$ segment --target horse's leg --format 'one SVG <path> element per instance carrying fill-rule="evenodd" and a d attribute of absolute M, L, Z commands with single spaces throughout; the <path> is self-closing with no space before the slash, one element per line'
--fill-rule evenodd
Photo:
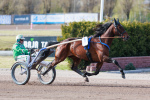
<path fill-rule="evenodd" d="M 55 59 L 49 64 L 47 70 L 44 72 L 40 74 L 44 75 L 56 65 L 61 62 L 65 60 L 67 58 L 70 51 L 69 52 L 70 48 L 69 50 L 70 46 L 70 44 L 66 44 L 68 45 L 62 45 L 58 47 L 57 47 L 55 55 Z"/>
<path fill-rule="evenodd" d="M 101 51 L 97 50 L 96 49 L 97 56 L 98 54 L 99 63 L 97 63 L 96 68 L 96 69 L 95 73 L 90 73 L 86 72 L 86 75 L 89 76 L 95 75 L 99 74 L 99 72 L 103 64 L 102 58 L 104 57 L 102 56 L 103 54 Z"/>
<path fill-rule="evenodd" d="M 99 63 L 97 63 L 96 68 L 96 69 L 95 73 L 90 73 L 86 72 L 86 75 L 89 76 L 95 75 L 99 74 L 101 68 L 103 64 L 103 62 Z"/>
<path fill-rule="evenodd" d="M 118 62 L 115 60 L 106 56 L 104 56 L 104 62 L 111 63 L 115 63 L 113 64 L 117 65 L 118 68 L 122 75 L 122 78 L 125 79 L 125 74 L 123 70 L 120 66 Z"/>
<path fill-rule="evenodd" d="M 48 67 L 45 72 L 44 72 L 40 74 L 44 75 L 56 65 L 61 62 L 65 60 L 67 56 L 64 55 L 64 57 L 60 57 L 59 59 L 59 57 L 55 57 L 55 58 L 48 66 Z"/>
<path fill-rule="evenodd" d="M 85 77 L 85 81 L 88 82 L 89 82 L 89 80 L 87 76 L 85 75 L 87 74 L 82 72 L 77 68 L 81 60 L 81 59 L 78 58 L 74 56 L 69 57 L 73 59 L 73 63 L 71 67 L 71 69 L 80 75 L 84 77 Z"/>
<path fill-rule="evenodd" d="M 73 59 L 73 63 L 71 67 L 72 70 L 76 72 L 80 75 L 84 77 L 85 77 L 84 73 L 82 72 L 77 68 L 81 60 L 81 59 L 78 58 L 74 56 L 73 56 L 69 57 L 69 58 Z"/>

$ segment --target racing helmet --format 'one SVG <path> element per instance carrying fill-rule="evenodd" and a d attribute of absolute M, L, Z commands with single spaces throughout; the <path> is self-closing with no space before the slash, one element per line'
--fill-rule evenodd
<path fill-rule="evenodd" d="M 16 41 L 19 42 L 20 42 L 20 38 L 22 40 L 26 39 L 22 36 L 24 35 L 17 35 L 16 37 Z"/>

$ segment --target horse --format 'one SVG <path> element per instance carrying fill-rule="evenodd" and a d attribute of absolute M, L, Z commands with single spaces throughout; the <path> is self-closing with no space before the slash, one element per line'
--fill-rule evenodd
<path fill-rule="evenodd" d="M 90 61 L 87 56 L 86 53 L 86 51 L 82 45 L 82 42 L 80 41 L 78 41 L 61 45 L 57 46 L 55 54 L 55 58 L 48 67 L 46 71 L 40 74 L 44 75 L 51 69 L 56 65 L 61 62 L 65 60 L 68 57 L 72 59 L 73 59 L 73 63 L 71 67 L 72 70 L 76 72 L 80 75 L 87 79 L 85 80 L 88 81 L 87 75 L 88 76 L 90 76 L 99 74 L 101 68 L 104 62 L 109 63 L 114 63 L 118 68 L 121 73 L 123 79 L 125 79 L 125 74 L 123 70 L 120 66 L 118 62 L 115 60 L 109 57 L 109 48 L 111 45 L 114 37 L 116 36 L 120 36 L 123 40 L 127 40 L 129 39 L 129 35 L 128 34 L 120 23 L 118 18 L 117 22 L 115 18 L 114 20 L 114 23 L 108 23 L 104 25 L 98 25 L 95 29 L 96 33 L 91 39 L 90 43 L 90 47 L 89 51 L 91 55 L 92 61 L 97 63 L 96 67 L 96 71 L 94 73 L 82 72 L 78 69 L 78 66 L 81 60 L 82 59 L 86 61 Z M 68 38 L 68 39 L 61 41 L 61 43 L 73 40 L 75 40 L 75 38 Z"/>

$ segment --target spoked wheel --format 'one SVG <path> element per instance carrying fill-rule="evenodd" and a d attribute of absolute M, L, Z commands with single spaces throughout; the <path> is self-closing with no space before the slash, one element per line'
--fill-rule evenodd
<path fill-rule="evenodd" d="M 55 80 L 56 75 L 56 71 L 54 67 L 53 69 L 52 69 L 43 76 L 44 75 L 38 74 L 38 77 L 40 81 L 42 84 L 47 84 L 45 85 L 50 84 Z M 42 73 L 43 72 L 47 69 L 47 67 L 39 65 L 38 70 L 39 71 Z"/>
<path fill-rule="evenodd" d="M 30 71 L 26 64 L 19 62 L 16 63 L 12 66 L 11 75 L 14 82 L 19 85 L 24 85 L 29 81 L 30 77 Z"/>

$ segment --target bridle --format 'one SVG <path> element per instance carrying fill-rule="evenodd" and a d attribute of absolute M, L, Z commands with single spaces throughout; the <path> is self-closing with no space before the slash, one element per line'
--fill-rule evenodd
<path fill-rule="evenodd" d="M 119 33 L 121 36 L 121 38 L 126 31 L 125 30 L 121 33 L 118 29 L 118 27 L 117 29 L 118 23 L 117 26 L 114 22 L 114 25 L 116 33 Z"/>

